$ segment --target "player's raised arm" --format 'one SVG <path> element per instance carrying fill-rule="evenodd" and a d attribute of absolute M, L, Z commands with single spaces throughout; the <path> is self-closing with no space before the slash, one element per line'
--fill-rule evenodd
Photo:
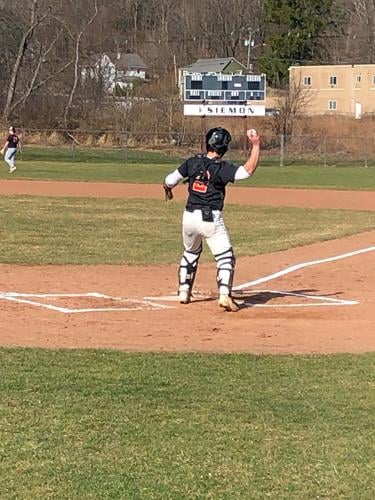
<path fill-rule="evenodd" d="M 258 165 L 260 153 L 260 137 L 255 129 L 251 129 L 247 131 L 247 137 L 252 145 L 252 149 L 249 157 L 244 166 L 245 169 L 250 176 L 253 175 Z"/>
<path fill-rule="evenodd" d="M 252 145 L 252 149 L 248 158 L 246 162 L 243 166 L 239 166 L 235 174 L 235 181 L 239 181 L 244 180 L 248 178 L 253 175 L 258 165 L 259 158 L 260 154 L 260 138 L 258 134 L 255 129 L 251 129 L 247 131 L 247 136 Z"/>

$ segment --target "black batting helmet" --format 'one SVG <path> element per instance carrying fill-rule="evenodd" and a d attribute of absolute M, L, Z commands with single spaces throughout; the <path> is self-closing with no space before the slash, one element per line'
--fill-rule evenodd
<path fill-rule="evenodd" d="M 229 144 L 231 140 L 231 136 L 229 132 L 225 129 L 221 127 L 218 127 L 211 129 L 207 132 L 206 137 L 206 147 L 207 151 L 213 151 L 222 156 L 225 154 L 228 149 Z"/>

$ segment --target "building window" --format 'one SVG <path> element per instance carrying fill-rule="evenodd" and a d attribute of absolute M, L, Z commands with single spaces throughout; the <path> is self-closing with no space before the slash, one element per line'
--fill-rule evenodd
<path fill-rule="evenodd" d="M 200 80 L 192 80 L 191 83 L 191 88 L 194 89 L 202 89 L 203 87 L 203 82 Z"/>
<path fill-rule="evenodd" d="M 259 88 L 259 82 L 257 81 L 248 81 L 248 90 L 258 90 Z"/>
<path fill-rule="evenodd" d="M 246 78 L 247 81 L 250 82 L 260 82 L 261 80 L 261 76 L 259 75 L 247 75 Z"/>
<path fill-rule="evenodd" d="M 202 99 L 201 92 L 198 90 L 190 90 L 186 92 L 187 100 L 199 99 L 200 100 Z"/>
<path fill-rule="evenodd" d="M 222 94 L 221 90 L 209 90 L 208 89 L 207 96 L 211 98 L 216 98 L 216 99 L 220 98 Z"/>
<path fill-rule="evenodd" d="M 335 76 L 330 76 L 329 79 L 329 84 L 332 86 L 336 86 L 337 84 L 337 77 Z"/>
<path fill-rule="evenodd" d="M 223 74 L 219 73 L 217 78 L 219 82 L 220 81 L 232 81 L 232 75 L 230 74 Z"/>
<path fill-rule="evenodd" d="M 360 83 L 361 81 L 361 75 L 356 75 L 356 83 Z"/>
<path fill-rule="evenodd" d="M 328 103 L 328 109 L 331 111 L 335 111 L 337 108 L 337 101 L 333 100 L 329 100 Z"/>
<path fill-rule="evenodd" d="M 310 76 L 306 76 L 303 78 L 303 82 L 304 86 L 311 86 L 312 80 Z"/>

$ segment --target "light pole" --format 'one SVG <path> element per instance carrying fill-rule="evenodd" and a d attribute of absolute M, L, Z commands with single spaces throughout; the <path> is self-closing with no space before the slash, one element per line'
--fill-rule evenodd
<path fill-rule="evenodd" d="M 247 38 L 244 43 L 247 48 L 247 62 L 246 66 L 249 71 L 250 68 L 250 60 L 251 50 L 255 45 L 255 41 L 252 35 L 262 29 L 260 27 L 254 30 L 250 27 L 246 27 L 248 28 L 243 28 L 247 30 L 248 34 Z"/>

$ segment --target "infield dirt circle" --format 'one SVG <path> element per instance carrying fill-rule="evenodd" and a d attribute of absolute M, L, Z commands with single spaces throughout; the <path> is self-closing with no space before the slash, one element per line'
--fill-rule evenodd
<path fill-rule="evenodd" d="M 170 266 L 36 266 L 0 265 L 0 344 L 4 346 L 37 346 L 55 348 L 107 348 L 134 351 L 181 351 L 275 353 L 311 353 L 362 352 L 375 351 L 375 230 L 345 238 L 255 257 L 238 259 L 235 281 L 238 296 L 243 305 L 239 313 L 228 313 L 218 308 L 215 293 L 215 266 L 201 263 L 195 287 L 199 293 L 190 305 L 181 305 L 175 301 L 177 264 Z M 335 208 L 375 210 L 375 192 L 364 192 L 245 188 L 230 188 L 228 202 L 248 203 L 263 206 L 270 200 L 271 205 L 319 208 Z M 24 194 L 58 196 L 160 197 L 160 186 L 114 184 L 23 181 L 1 181 L 0 194 Z M 177 199 L 184 199 L 183 190 L 177 190 Z"/>

